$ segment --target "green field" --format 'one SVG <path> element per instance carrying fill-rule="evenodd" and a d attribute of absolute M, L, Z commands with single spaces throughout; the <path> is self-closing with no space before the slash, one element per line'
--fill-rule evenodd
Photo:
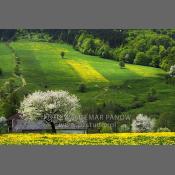
<path fill-rule="evenodd" d="M 148 102 L 142 107 L 128 111 L 134 113 L 142 112 L 140 113 L 152 114 L 171 111 L 175 113 L 175 88 L 171 85 L 166 84 L 163 76 L 165 73 L 163 70 L 156 68 L 127 64 L 125 69 L 121 69 L 116 61 L 104 59 L 94 56 L 84 55 L 79 52 L 74 50 L 70 45 L 54 43 L 21 41 L 11 42 L 10 46 L 15 50 L 16 56 L 20 58 L 21 62 L 20 67 L 27 84 L 27 88 L 31 91 L 40 90 L 56 90 L 63 89 L 75 94 L 79 97 L 83 108 L 89 107 L 95 104 L 102 104 L 111 101 L 119 103 L 126 106 L 130 105 L 134 97 L 137 96 L 141 99 L 144 100 L 150 88 L 155 88 L 158 93 L 158 100 L 154 102 Z M 3 70 L 4 74 L 0 79 L 0 84 L 12 75 L 14 67 L 14 55 L 4 43 L 0 43 L 0 66 Z M 81 82 L 86 84 L 88 88 L 87 92 L 82 93 L 77 90 Z M 60 52 L 65 51 L 65 58 L 61 59 Z"/>
<path fill-rule="evenodd" d="M 2 85 L 6 79 L 10 78 L 11 77 L 13 73 L 14 63 L 14 56 L 11 52 L 11 51 L 6 44 L 2 43 L 0 43 L 0 66 L 3 71 L 2 77 L 1 75 L 0 78 L 0 85 Z"/>

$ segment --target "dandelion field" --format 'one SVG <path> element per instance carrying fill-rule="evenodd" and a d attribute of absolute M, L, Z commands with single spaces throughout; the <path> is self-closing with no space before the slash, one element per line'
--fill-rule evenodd
<path fill-rule="evenodd" d="M 97 71 L 91 66 L 87 63 L 85 62 L 81 63 L 71 60 L 67 61 L 67 63 L 71 65 L 82 79 L 84 80 L 82 81 L 89 82 L 108 82 L 108 80 L 101 74 Z"/>
<path fill-rule="evenodd" d="M 133 133 L 103 134 L 4 134 L 0 135 L 0 145 L 175 145 L 175 133 L 173 132 L 163 132 L 161 133 Z"/>

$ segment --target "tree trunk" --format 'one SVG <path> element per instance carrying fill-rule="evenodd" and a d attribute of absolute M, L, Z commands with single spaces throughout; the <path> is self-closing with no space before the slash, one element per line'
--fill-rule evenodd
<path fill-rule="evenodd" d="M 52 122 L 50 123 L 52 128 L 52 133 L 56 133 L 55 124 Z"/>

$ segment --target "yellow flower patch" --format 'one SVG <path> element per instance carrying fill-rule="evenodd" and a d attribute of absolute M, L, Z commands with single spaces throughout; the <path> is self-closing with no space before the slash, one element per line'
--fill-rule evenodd
<path fill-rule="evenodd" d="M 3 145 L 175 145 L 175 133 L 173 132 L 167 132 L 163 133 L 125 133 L 103 134 L 1 134 L 0 137 L 0 144 Z"/>
<path fill-rule="evenodd" d="M 40 51 L 41 50 L 45 51 L 49 52 L 47 51 L 57 53 L 59 55 L 60 52 L 65 51 L 63 52 L 68 52 L 68 50 L 64 48 L 56 47 L 55 46 L 50 44 L 50 45 L 42 43 L 32 43 L 32 45 L 30 45 L 29 49 L 36 51 Z"/>
<path fill-rule="evenodd" d="M 108 82 L 108 80 L 101 74 L 90 65 L 88 63 L 84 62 L 77 62 L 73 60 L 67 60 L 66 62 L 75 70 L 84 81 L 89 82 Z"/>

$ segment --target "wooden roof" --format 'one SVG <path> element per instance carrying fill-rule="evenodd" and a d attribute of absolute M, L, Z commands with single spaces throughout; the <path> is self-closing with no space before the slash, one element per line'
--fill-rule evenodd
<path fill-rule="evenodd" d="M 20 119 L 21 118 L 19 113 L 17 113 L 13 115 L 8 118 L 7 121 L 13 120 L 16 119 Z"/>

